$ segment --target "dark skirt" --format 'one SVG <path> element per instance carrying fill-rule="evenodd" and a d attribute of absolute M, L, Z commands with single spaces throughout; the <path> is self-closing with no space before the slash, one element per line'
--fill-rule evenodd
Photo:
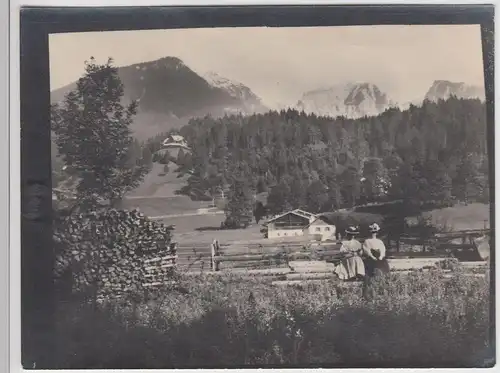
<path fill-rule="evenodd" d="M 364 259 L 366 275 L 368 277 L 373 277 L 379 273 L 385 274 L 390 272 L 390 268 L 387 259 L 385 258 L 381 260 L 372 260 L 374 259 L 368 257 Z M 372 253 L 375 257 L 379 257 L 379 252 L 375 251 L 372 251 Z"/>

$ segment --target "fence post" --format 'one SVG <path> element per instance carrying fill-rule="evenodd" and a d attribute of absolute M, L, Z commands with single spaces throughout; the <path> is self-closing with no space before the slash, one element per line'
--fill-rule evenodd
<path fill-rule="evenodd" d="M 220 254 L 220 248 L 218 240 L 215 240 L 215 256 L 219 256 Z M 216 259 L 215 262 L 215 271 L 219 271 L 219 263 Z"/>
<path fill-rule="evenodd" d="M 218 241 L 216 240 L 215 239 L 211 245 L 210 244 L 211 250 L 211 270 L 214 271 L 218 271 L 219 269 L 219 265 L 216 259 L 216 255 L 217 256 L 219 251 L 218 248 Z"/>
<path fill-rule="evenodd" d="M 171 255 L 176 256 L 173 258 L 174 268 L 178 267 L 177 266 L 177 254 L 178 244 L 176 243 L 171 243 L 170 245 L 170 249 Z"/>
<path fill-rule="evenodd" d="M 210 266 L 212 271 L 215 271 L 215 246 L 213 242 L 211 245 L 210 243 L 211 255 L 211 262 Z"/>

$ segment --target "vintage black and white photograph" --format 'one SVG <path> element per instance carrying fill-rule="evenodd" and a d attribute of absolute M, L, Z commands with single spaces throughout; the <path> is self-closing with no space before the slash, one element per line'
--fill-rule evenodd
<path fill-rule="evenodd" d="M 124 369 L 295 367 L 486 367 L 494 365 L 491 308 L 493 294 L 490 285 L 491 189 L 483 41 L 480 25 L 368 25 L 319 27 L 227 27 L 61 33 L 49 35 L 50 107 L 55 304 L 54 369 Z"/>

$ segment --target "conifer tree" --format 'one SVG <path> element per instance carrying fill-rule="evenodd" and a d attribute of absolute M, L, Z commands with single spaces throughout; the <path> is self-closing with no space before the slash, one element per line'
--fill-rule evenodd
<path fill-rule="evenodd" d="M 52 107 L 52 127 L 56 135 L 56 144 L 65 164 L 71 167 L 78 173 L 79 181 L 76 189 L 79 201 L 89 206 L 104 202 L 113 204 L 120 200 L 126 192 L 137 187 L 148 170 L 147 166 L 140 165 L 130 166 L 129 161 L 130 149 L 133 143 L 130 127 L 137 108 L 137 102 L 132 102 L 126 108 L 121 103 L 124 93 L 123 85 L 118 75 L 118 71 L 110 58 L 106 64 L 100 65 L 92 58 L 85 65 L 85 74 L 78 80 L 76 89 L 67 94 L 62 104 Z"/>
<path fill-rule="evenodd" d="M 235 179 L 231 187 L 228 198 L 228 202 L 225 209 L 226 218 L 225 225 L 231 228 L 237 228 L 241 227 L 245 228 L 249 226 L 252 220 L 253 214 L 253 197 L 252 192 L 248 185 L 244 179 Z"/>

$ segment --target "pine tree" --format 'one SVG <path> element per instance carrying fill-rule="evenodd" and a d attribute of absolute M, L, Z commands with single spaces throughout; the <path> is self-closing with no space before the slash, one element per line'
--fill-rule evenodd
<path fill-rule="evenodd" d="M 185 160 L 185 153 L 183 149 L 181 147 L 178 152 L 176 162 L 179 164 L 183 164 Z"/>
<path fill-rule="evenodd" d="M 112 65 L 111 58 L 105 65 L 98 65 L 92 57 L 85 65 L 85 75 L 78 80 L 76 88 L 68 94 L 63 102 L 52 110 L 52 127 L 55 133 L 58 150 L 66 164 L 78 172 L 79 180 L 77 187 L 78 201 L 89 207 L 101 202 L 115 203 L 121 199 L 125 193 L 137 187 L 148 170 L 146 166 L 135 165 L 131 167 L 129 160 L 130 149 L 133 145 L 130 127 L 137 108 L 135 101 L 125 108 L 121 103 L 124 93 L 123 85 L 118 75 L 118 69 Z"/>
<path fill-rule="evenodd" d="M 341 189 L 342 199 L 346 202 L 347 206 L 352 207 L 356 205 L 357 201 L 360 196 L 360 192 L 361 184 L 360 177 L 356 168 L 352 167 L 348 167 L 342 174 L 340 178 L 342 188 Z"/>
<path fill-rule="evenodd" d="M 274 214 L 278 214 L 289 210 L 293 208 L 289 201 L 291 192 L 290 188 L 286 182 L 281 182 L 274 186 L 271 190 L 269 194 L 267 203 L 267 207 L 270 212 Z"/>
<path fill-rule="evenodd" d="M 381 159 L 372 157 L 365 160 L 363 170 L 363 194 L 366 198 L 368 202 L 372 202 L 377 200 L 385 196 L 386 190 L 386 183 L 389 177 L 387 169 L 385 168 Z"/>
<path fill-rule="evenodd" d="M 267 187 L 265 181 L 263 177 L 259 177 L 257 183 L 256 187 L 256 191 L 258 194 L 262 193 L 267 192 Z"/>
<path fill-rule="evenodd" d="M 316 180 L 311 183 L 307 189 L 307 206 L 308 210 L 314 213 L 324 212 L 326 206 L 329 199 L 328 191 L 325 185 L 319 180 Z"/>
<path fill-rule="evenodd" d="M 226 217 L 225 226 L 232 228 L 238 228 L 242 227 L 245 228 L 249 226 L 252 220 L 253 214 L 253 197 L 252 192 L 244 179 L 239 179 L 233 181 L 228 197 L 228 202 L 225 211 Z"/>
<path fill-rule="evenodd" d="M 447 168 L 440 162 L 436 160 L 429 160 L 424 163 L 421 172 L 423 177 L 426 181 L 427 189 L 421 196 L 422 202 L 430 202 L 436 205 L 448 206 L 451 202 L 451 197 L 452 181 L 449 176 Z"/>
<path fill-rule="evenodd" d="M 142 158 L 141 163 L 149 168 L 151 168 L 153 163 L 153 157 L 149 148 L 147 147 L 143 147 L 142 152 Z"/>
<path fill-rule="evenodd" d="M 453 190 L 455 197 L 467 204 L 469 203 L 471 198 L 477 196 L 481 195 L 482 187 L 478 169 L 470 154 L 464 154 L 459 165 L 458 165 L 455 176 L 453 180 Z"/>
<path fill-rule="evenodd" d="M 254 217 L 257 224 L 258 224 L 261 219 L 266 216 L 267 212 L 265 207 L 261 201 L 257 201 L 255 206 L 254 213 Z"/>

